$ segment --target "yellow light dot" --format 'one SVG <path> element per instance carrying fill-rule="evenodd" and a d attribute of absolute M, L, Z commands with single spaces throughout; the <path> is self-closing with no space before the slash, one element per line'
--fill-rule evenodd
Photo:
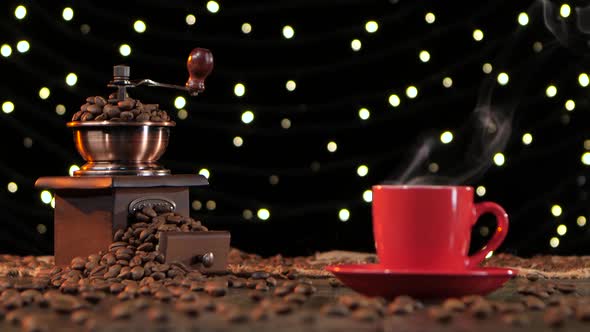
<path fill-rule="evenodd" d="M 79 166 L 74 164 L 70 166 L 68 172 L 69 176 L 74 176 L 74 173 L 79 170 L 80 170 Z"/>
<path fill-rule="evenodd" d="M 583 164 L 588 165 L 590 165 L 590 154 L 589 152 L 585 152 L 582 156 L 581 159 Z"/>
<path fill-rule="evenodd" d="M 248 220 L 252 219 L 253 215 L 253 212 L 251 210 L 247 209 L 243 210 L 243 211 L 242 215 L 244 219 Z"/>
<path fill-rule="evenodd" d="M 9 182 L 7 186 L 7 190 L 11 193 L 13 193 L 17 192 L 18 188 L 18 185 L 14 182 Z"/>
<path fill-rule="evenodd" d="M 243 96 L 245 93 L 245 85 L 241 83 L 237 83 L 234 87 L 234 94 L 239 97 Z"/>
<path fill-rule="evenodd" d="M 434 23 L 436 18 L 434 13 L 433 13 L 430 12 L 425 15 L 425 21 L 429 24 L 430 24 Z"/>
<path fill-rule="evenodd" d="M 549 85 L 546 90 L 546 95 L 551 98 L 556 96 L 557 92 L 557 88 L 553 85 Z"/>
<path fill-rule="evenodd" d="M 493 158 L 494 163 L 498 166 L 503 166 L 505 163 L 505 156 L 501 153 L 496 153 Z"/>
<path fill-rule="evenodd" d="M 202 175 L 203 176 L 208 179 L 209 179 L 210 175 L 210 173 L 208 169 L 204 168 L 203 168 L 199 170 L 198 174 Z"/>
<path fill-rule="evenodd" d="M 391 94 L 388 99 L 389 104 L 394 107 L 398 107 L 400 105 L 401 101 L 398 95 L 396 94 Z"/>
<path fill-rule="evenodd" d="M 534 52 L 538 53 L 542 51 L 543 49 L 543 44 L 540 42 L 537 41 L 533 43 L 533 48 Z"/>
<path fill-rule="evenodd" d="M 557 231 L 558 235 L 562 236 L 566 234 L 567 232 L 567 226 L 562 224 L 557 227 Z"/>
<path fill-rule="evenodd" d="M 484 37 L 483 31 L 479 29 L 477 29 L 473 31 L 473 35 L 472 35 L 474 40 L 477 41 L 481 41 Z"/>
<path fill-rule="evenodd" d="M 348 221 L 350 217 L 350 213 L 348 209 L 341 209 L 338 214 L 340 221 L 344 222 Z"/>
<path fill-rule="evenodd" d="M 478 186 L 476 189 L 476 193 L 479 197 L 483 197 L 486 193 L 486 188 L 483 186 Z"/>
<path fill-rule="evenodd" d="M 532 143 L 533 139 L 532 134 L 528 133 L 525 133 L 522 137 L 522 141 L 524 145 L 528 145 Z"/>
<path fill-rule="evenodd" d="M 247 23 L 243 23 L 241 27 L 241 31 L 245 34 L 249 34 L 252 30 L 252 26 L 251 24 L 246 22 Z"/>
<path fill-rule="evenodd" d="M 129 56 L 131 53 L 131 49 L 130 45 L 126 44 L 121 44 L 119 48 L 119 51 L 122 56 Z"/>
<path fill-rule="evenodd" d="M 440 136 L 440 139 L 443 144 L 447 144 L 451 142 L 453 140 L 453 136 L 452 132 L 448 131 L 444 131 Z"/>
<path fill-rule="evenodd" d="M 59 115 L 64 115 L 66 112 L 66 107 L 64 105 L 60 104 L 58 104 L 55 109 L 56 113 Z"/>
<path fill-rule="evenodd" d="M 269 183 L 272 185 L 276 185 L 278 184 L 280 179 L 279 178 L 277 175 L 271 175 L 269 178 Z"/>
<path fill-rule="evenodd" d="M 52 197 L 51 201 L 50 202 L 50 206 L 53 208 L 55 208 L 55 197 Z"/>
<path fill-rule="evenodd" d="M 363 177 L 367 175 L 369 170 L 367 166 L 365 165 L 361 165 L 357 168 L 357 172 L 358 176 Z"/>
<path fill-rule="evenodd" d="M 370 112 L 369 110 L 365 108 L 361 108 L 358 112 L 359 117 L 363 120 L 367 120 L 370 116 Z"/>
<path fill-rule="evenodd" d="M 2 111 L 7 114 L 11 113 L 13 112 L 15 108 L 14 104 L 10 101 L 5 101 L 2 105 Z"/>
<path fill-rule="evenodd" d="M 289 129 L 291 126 L 291 121 L 288 119 L 286 118 L 281 120 L 281 127 L 284 129 Z"/>
<path fill-rule="evenodd" d="M 269 210 L 265 208 L 262 208 L 257 211 L 257 217 L 262 220 L 268 220 L 270 217 L 270 212 Z"/>
<path fill-rule="evenodd" d="M 452 87 L 453 82 L 451 78 L 449 77 L 445 77 L 442 82 L 442 83 L 445 88 L 449 88 Z"/>
<path fill-rule="evenodd" d="M 135 31 L 139 33 L 141 33 L 145 32 L 147 27 L 146 26 L 145 22 L 142 21 L 142 20 L 138 20 L 134 22 L 134 26 L 133 26 Z"/>
<path fill-rule="evenodd" d="M 418 93 L 418 89 L 414 86 L 409 86 L 406 90 L 406 94 L 408 98 L 412 99 L 417 97 Z"/>
<path fill-rule="evenodd" d="M 216 208 L 216 202 L 212 200 L 210 200 L 206 202 L 206 208 L 209 210 L 215 210 Z"/>
<path fill-rule="evenodd" d="M 485 63 L 482 67 L 483 72 L 487 74 L 491 73 L 493 69 L 492 65 L 489 63 Z"/>
<path fill-rule="evenodd" d="M 567 4 L 562 4 L 560 8 L 560 16 L 563 16 L 561 17 L 566 18 L 570 16 L 571 12 L 571 7 Z"/>
<path fill-rule="evenodd" d="M 21 5 L 20 5 L 16 7 L 14 14 L 16 18 L 20 20 L 24 19 L 27 13 L 27 10 L 25 6 Z"/>
<path fill-rule="evenodd" d="M 0 54 L 5 57 L 9 57 L 12 53 L 12 48 L 7 44 L 3 44 L 0 48 Z"/>
<path fill-rule="evenodd" d="M 286 82 L 286 89 L 289 91 L 294 91 L 296 88 L 296 82 L 292 80 L 290 80 Z"/>
<path fill-rule="evenodd" d="M 50 89 L 46 87 L 42 87 L 39 91 L 39 97 L 44 100 L 48 98 L 50 95 Z"/>
<path fill-rule="evenodd" d="M 527 13 L 524 12 L 520 12 L 518 16 L 518 23 L 522 26 L 526 26 L 529 22 L 529 17 Z"/>
<path fill-rule="evenodd" d="M 46 204 L 50 204 L 52 199 L 52 195 L 49 191 L 45 190 L 43 190 L 40 195 L 41 201 Z"/>
<path fill-rule="evenodd" d="M 186 16 L 185 20 L 186 24 L 191 26 L 195 24 L 196 22 L 196 17 L 192 14 L 190 14 Z"/>
<path fill-rule="evenodd" d="M 580 86 L 585 87 L 587 87 L 590 83 L 590 77 L 585 73 L 581 73 L 578 77 L 578 81 Z"/>
<path fill-rule="evenodd" d="M 439 165 L 437 163 L 433 162 L 428 165 L 428 170 L 432 173 L 437 173 L 439 170 Z"/>
<path fill-rule="evenodd" d="M 575 109 L 575 105 L 576 106 L 574 101 L 572 100 L 567 100 L 564 106 L 565 106 L 566 110 L 569 111 L 573 111 Z"/>
<path fill-rule="evenodd" d="M 185 107 L 186 105 L 186 99 L 182 96 L 177 96 L 174 101 L 174 105 L 177 109 L 181 109 Z"/>
<path fill-rule="evenodd" d="M 30 45 L 29 42 L 25 40 L 22 40 L 17 43 L 17 49 L 20 53 L 24 53 L 28 51 L 30 49 Z"/>
<path fill-rule="evenodd" d="M 553 248 L 555 248 L 559 246 L 560 242 L 560 240 L 556 237 L 552 237 L 550 240 L 550 246 Z"/>
<path fill-rule="evenodd" d="M 509 77 L 507 73 L 503 72 L 502 72 L 498 74 L 497 79 L 497 80 L 500 85 L 506 85 L 509 81 Z"/>
<path fill-rule="evenodd" d="M 583 144 L 585 149 L 588 150 L 590 150 L 590 140 L 585 140 Z"/>
<path fill-rule="evenodd" d="M 330 141 L 327 145 L 327 149 L 328 151 L 333 153 L 334 152 L 337 150 L 337 145 L 334 141 Z"/>
<path fill-rule="evenodd" d="M 237 136 L 233 138 L 233 145 L 236 147 L 241 147 L 243 144 L 243 139 L 239 136 Z"/>
<path fill-rule="evenodd" d="M 378 23 L 374 21 L 367 21 L 365 25 L 365 30 L 370 33 L 373 33 L 377 31 L 378 29 Z"/>
<path fill-rule="evenodd" d="M 359 51 L 361 49 L 362 45 L 361 41 L 359 39 L 355 39 L 351 41 L 351 49 L 354 51 Z"/>
<path fill-rule="evenodd" d="M 429 61 L 430 59 L 430 55 L 428 51 L 424 50 L 423 50 L 419 53 L 419 57 L 420 61 L 425 63 Z"/>
<path fill-rule="evenodd" d="M 282 35 L 283 33 L 284 38 L 289 39 L 290 39 L 294 36 L 295 32 L 293 28 L 291 26 L 287 25 L 285 26 L 284 26 L 282 30 Z"/>
<path fill-rule="evenodd" d="M 185 120 L 188 116 L 188 111 L 187 113 L 186 109 L 179 109 L 177 113 L 177 117 L 181 120 Z"/>
<path fill-rule="evenodd" d="M 23 144 L 25 148 L 31 148 L 33 144 L 33 140 L 31 138 L 27 137 L 26 136 L 23 140 Z"/>
<path fill-rule="evenodd" d="M 43 224 L 38 224 L 36 227 L 37 232 L 40 234 L 45 234 L 47 231 L 47 227 Z"/>
<path fill-rule="evenodd" d="M 68 21 L 72 20 L 74 16 L 74 12 L 72 8 L 68 7 L 65 7 L 62 12 L 62 16 L 64 20 Z"/>
<path fill-rule="evenodd" d="M 582 227 L 585 226 L 587 221 L 585 216 L 579 216 L 576 221 L 578 226 Z"/>
<path fill-rule="evenodd" d="M 364 201 L 368 203 L 372 202 L 372 190 L 365 190 L 362 196 Z"/>
<path fill-rule="evenodd" d="M 216 13 L 219 11 L 220 7 L 219 3 L 218 3 L 215 1 L 208 1 L 206 5 L 207 10 L 212 13 Z"/>
<path fill-rule="evenodd" d="M 487 253 L 485 257 L 485 259 L 488 259 L 492 257 L 494 253 L 494 251 L 491 251 Z"/>
<path fill-rule="evenodd" d="M 243 123 L 247 124 L 251 123 L 254 119 L 254 114 L 253 112 L 248 110 L 248 111 L 243 112 L 241 119 Z"/>
<path fill-rule="evenodd" d="M 556 204 L 551 207 L 551 214 L 556 217 L 562 216 L 561 215 L 563 211 L 560 205 L 559 205 Z"/>
<path fill-rule="evenodd" d="M 202 208 L 202 203 L 198 200 L 194 200 L 191 204 L 192 209 L 195 210 L 201 210 Z"/>

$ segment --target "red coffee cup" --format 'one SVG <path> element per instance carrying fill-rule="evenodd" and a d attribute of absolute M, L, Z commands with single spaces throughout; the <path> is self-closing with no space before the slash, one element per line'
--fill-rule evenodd
<path fill-rule="evenodd" d="M 377 255 L 381 265 L 388 268 L 425 271 L 432 270 L 444 271 L 463 270 L 478 266 L 485 258 L 488 253 L 498 248 L 505 238 L 508 230 L 508 216 L 502 207 L 492 202 L 474 203 L 473 187 L 466 186 L 375 185 L 372 194 L 373 231 Z M 497 226 L 491 240 L 475 254 L 468 256 L 472 228 L 480 216 L 491 212 L 496 218 Z"/>

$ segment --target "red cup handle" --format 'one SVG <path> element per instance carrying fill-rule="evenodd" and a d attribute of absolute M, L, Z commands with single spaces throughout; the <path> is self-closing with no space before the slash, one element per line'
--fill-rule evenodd
<path fill-rule="evenodd" d="M 488 243 L 476 253 L 468 257 L 467 267 L 476 267 L 481 263 L 490 252 L 496 250 L 503 242 L 507 234 L 509 223 L 508 216 L 504 209 L 498 204 L 490 202 L 475 203 L 475 214 L 472 227 L 482 215 L 486 213 L 491 213 L 496 217 L 497 226 L 494 234 Z"/>

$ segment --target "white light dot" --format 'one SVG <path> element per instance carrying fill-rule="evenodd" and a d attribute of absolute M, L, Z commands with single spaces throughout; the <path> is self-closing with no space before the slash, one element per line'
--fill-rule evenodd
<path fill-rule="evenodd" d="M 560 240 L 556 237 L 552 237 L 550 240 L 550 246 L 553 248 L 555 248 L 559 246 L 560 242 Z"/>
<path fill-rule="evenodd" d="M 286 89 L 289 91 L 294 91 L 296 88 L 296 82 L 292 80 L 290 80 L 286 82 Z"/>
<path fill-rule="evenodd" d="M 219 3 L 218 3 L 215 1 L 208 1 L 206 5 L 207 10 L 212 13 L 216 13 L 219 11 L 220 7 Z"/>
<path fill-rule="evenodd" d="M 359 118 L 361 118 L 363 120 L 367 120 L 370 116 L 370 112 L 369 110 L 365 108 L 361 108 L 358 112 Z"/>
<path fill-rule="evenodd" d="M 491 73 L 493 69 L 492 65 L 489 63 L 485 63 L 482 67 L 483 72 L 487 74 Z"/>
<path fill-rule="evenodd" d="M 563 224 L 562 224 L 558 226 L 556 232 L 557 230 L 558 235 L 562 236 L 566 234 L 567 232 L 567 226 Z"/>
<path fill-rule="evenodd" d="M 142 21 L 142 20 L 138 20 L 134 22 L 134 26 L 133 26 L 135 31 L 139 33 L 141 33 L 145 32 L 147 27 L 146 26 L 145 22 Z"/>
<path fill-rule="evenodd" d="M 281 127 L 284 129 L 289 129 L 291 126 L 291 121 L 288 119 L 286 118 L 281 120 Z"/>
<path fill-rule="evenodd" d="M 479 197 L 483 197 L 486 193 L 486 188 L 483 186 L 478 186 L 476 189 L 476 193 Z"/>
<path fill-rule="evenodd" d="M 241 83 L 237 83 L 234 87 L 234 94 L 239 97 L 243 96 L 245 93 L 245 85 Z"/>
<path fill-rule="evenodd" d="M 206 203 L 206 208 L 209 210 L 215 210 L 216 208 L 216 202 L 212 200 L 208 200 Z"/>
<path fill-rule="evenodd" d="M 0 54 L 5 57 L 9 57 L 12 53 L 12 48 L 7 44 L 3 44 L 0 48 Z"/>
<path fill-rule="evenodd" d="M 46 87 L 42 87 L 39 91 L 39 97 L 44 100 L 48 98 L 50 95 L 50 89 Z"/>
<path fill-rule="evenodd" d="M 186 99 L 182 96 L 177 96 L 174 101 L 174 105 L 177 109 L 181 109 L 185 107 L 186 105 Z"/>
<path fill-rule="evenodd" d="M 398 107 L 400 105 L 401 101 L 398 95 L 396 94 L 391 94 L 388 99 L 389 104 L 394 107 Z"/>
<path fill-rule="evenodd" d="M 564 106 L 567 111 L 572 111 L 575 109 L 575 105 L 576 106 L 574 101 L 572 100 L 567 100 Z"/>
<path fill-rule="evenodd" d="M 505 156 L 501 153 L 496 153 L 493 158 L 494 163 L 498 166 L 500 166 L 504 165 L 505 161 Z"/>
<path fill-rule="evenodd" d="M 425 15 L 425 21 L 429 24 L 430 24 L 434 23 L 436 18 L 434 13 L 433 13 L 430 12 Z"/>
<path fill-rule="evenodd" d="M 442 83 L 445 88 L 449 88 L 452 87 L 453 82 L 451 78 L 449 77 L 445 77 L 442 82 Z"/>
<path fill-rule="evenodd" d="M 131 53 L 131 49 L 130 45 L 126 44 L 121 44 L 119 48 L 119 51 L 122 56 L 129 56 Z"/>
<path fill-rule="evenodd" d="M 522 137 L 522 141 L 524 145 L 528 145 L 532 143 L 533 139 L 533 138 L 532 134 L 528 133 L 524 133 Z"/>
<path fill-rule="evenodd" d="M 440 136 L 440 139 L 443 144 L 447 144 L 451 142 L 453 140 L 453 136 L 452 132 L 448 131 L 444 131 Z"/>
<path fill-rule="evenodd" d="M 590 165 L 590 154 L 589 152 L 585 152 L 582 156 L 581 159 L 583 164 L 588 165 Z"/>
<path fill-rule="evenodd" d="M 327 149 L 328 151 L 333 153 L 334 152 L 337 150 L 337 146 L 336 142 L 332 141 L 330 141 L 327 145 Z"/>
<path fill-rule="evenodd" d="M 64 8 L 64 9 L 62 13 L 62 16 L 64 20 L 68 21 L 72 20 L 74 16 L 74 12 L 72 8 L 68 7 Z"/>
<path fill-rule="evenodd" d="M 581 73 L 578 77 L 578 81 L 580 86 L 585 87 L 587 87 L 590 83 L 590 77 L 585 73 Z"/>
<path fill-rule="evenodd" d="M 557 93 L 557 88 L 553 85 L 549 85 L 546 89 L 546 95 L 550 98 L 555 97 Z"/>
<path fill-rule="evenodd" d="M 487 253 L 485 257 L 485 259 L 488 259 L 492 257 L 494 253 L 494 251 L 491 251 Z"/>
<path fill-rule="evenodd" d="M 20 5 L 16 7 L 14 14 L 16 18 L 20 20 L 24 19 L 27 13 L 27 10 L 25 6 L 21 5 Z"/>
<path fill-rule="evenodd" d="M 55 109 L 56 113 L 59 115 L 64 115 L 66 112 L 66 107 L 64 105 L 60 104 L 58 104 Z"/>
<path fill-rule="evenodd" d="M 423 50 L 419 53 L 419 57 L 420 61 L 421 61 L 425 63 L 429 61 L 430 59 L 430 55 L 428 51 L 424 50 Z"/>
<path fill-rule="evenodd" d="M 191 26 L 195 24 L 196 22 L 196 17 L 192 14 L 190 14 L 186 16 L 185 20 L 186 24 Z"/>
<path fill-rule="evenodd" d="M 252 26 L 251 24 L 246 22 L 247 23 L 243 23 L 241 27 L 241 31 L 245 34 L 249 34 L 252 30 Z"/>
<path fill-rule="evenodd" d="M 66 77 L 66 84 L 70 86 L 74 86 L 77 82 L 77 75 L 74 73 L 69 73 Z"/>
<path fill-rule="evenodd" d="M 585 216 L 579 216 L 576 221 L 578 226 L 582 227 L 585 226 L 587 221 Z"/>
<path fill-rule="evenodd" d="M 370 33 L 373 33 L 377 31 L 378 29 L 378 23 L 375 21 L 367 21 L 365 25 L 365 30 Z"/>
<path fill-rule="evenodd" d="M 30 48 L 30 46 L 29 42 L 25 40 L 22 40 L 18 42 L 16 47 L 17 49 L 20 53 L 24 53 L 28 51 Z"/>
<path fill-rule="evenodd" d="M 253 212 L 251 210 L 247 209 L 243 210 L 243 211 L 242 215 L 244 219 L 248 220 L 252 219 L 253 215 Z"/>
<path fill-rule="evenodd" d="M 498 83 L 501 85 L 506 85 L 509 81 L 509 77 L 507 73 L 502 72 L 498 74 L 497 79 Z"/>
<path fill-rule="evenodd" d="M 538 53 L 542 51 L 543 49 L 543 44 L 541 42 L 537 41 L 533 43 L 533 48 L 534 52 Z"/>
<path fill-rule="evenodd" d="M 551 207 L 551 214 L 556 217 L 562 216 L 561 215 L 563 211 L 560 205 L 559 205 L 556 204 Z"/>
<path fill-rule="evenodd" d="M 248 111 L 243 112 L 241 119 L 243 123 L 247 124 L 251 123 L 254 119 L 254 114 L 253 112 L 248 110 Z"/>
<path fill-rule="evenodd" d="M 418 89 L 414 86 L 409 86 L 406 90 L 406 95 L 411 99 L 416 98 L 418 94 Z"/>
<path fill-rule="evenodd" d="M 188 117 L 188 113 L 186 109 L 180 109 L 179 111 L 178 109 L 177 116 L 180 120 L 184 120 Z"/>
<path fill-rule="evenodd" d="M 527 14 L 528 13 L 522 12 L 518 14 L 518 23 L 522 26 L 526 26 L 529 22 L 529 18 Z"/>
<path fill-rule="evenodd" d="M 18 185 L 14 182 L 9 182 L 7 186 L 7 190 L 11 193 L 15 193 L 18 189 Z"/>
<path fill-rule="evenodd" d="M 290 39 L 294 36 L 295 32 L 293 28 L 291 26 L 287 25 L 283 27 L 282 31 L 283 35 L 286 39 Z"/>
<path fill-rule="evenodd" d="M 479 29 L 475 29 L 473 32 L 473 39 L 476 41 L 481 41 L 484 37 L 483 31 Z"/>
<path fill-rule="evenodd" d="M 46 204 L 50 204 L 52 199 L 53 198 L 51 193 L 49 191 L 45 190 L 43 190 L 40 195 L 41 201 Z"/>
<path fill-rule="evenodd" d="M 203 168 L 199 170 L 198 174 L 202 175 L 203 176 L 208 179 L 209 179 L 210 175 L 210 173 L 208 169 L 204 168 Z"/>
<path fill-rule="evenodd" d="M 567 4 L 562 4 L 560 8 L 560 16 L 563 16 L 561 17 L 566 18 L 570 16 L 571 12 L 571 7 Z"/>
<path fill-rule="evenodd" d="M 14 104 L 10 101 L 5 101 L 2 105 L 2 111 L 7 114 L 11 113 L 13 112 L 15 108 Z"/>
<path fill-rule="evenodd" d="M 340 221 L 344 222 L 348 221 L 350 217 L 350 213 L 348 209 L 341 209 L 338 214 Z"/>
<path fill-rule="evenodd" d="M 354 51 L 359 51 L 361 49 L 362 45 L 361 41 L 359 39 L 355 39 L 351 41 L 351 49 Z"/>
<path fill-rule="evenodd" d="M 243 144 L 243 139 L 239 136 L 237 136 L 233 138 L 233 145 L 236 147 L 241 147 Z"/>
<path fill-rule="evenodd" d="M 358 176 L 363 177 L 367 175 L 369 170 L 367 166 L 365 165 L 360 165 L 357 169 L 357 174 Z"/>
<path fill-rule="evenodd" d="M 364 201 L 368 203 L 372 202 L 372 190 L 365 190 L 362 196 Z"/>
<path fill-rule="evenodd" d="M 198 200 L 194 200 L 191 204 L 192 209 L 195 210 L 201 210 L 202 208 L 202 203 Z"/>
<path fill-rule="evenodd" d="M 270 217 L 270 212 L 269 210 L 265 208 L 262 208 L 257 211 L 257 217 L 262 220 L 268 220 Z"/>
<path fill-rule="evenodd" d="M 72 165 L 71 165 L 68 171 L 68 173 L 70 176 L 74 176 L 74 172 L 78 171 L 79 170 L 80 170 L 79 166 L 74 164 Z"/>

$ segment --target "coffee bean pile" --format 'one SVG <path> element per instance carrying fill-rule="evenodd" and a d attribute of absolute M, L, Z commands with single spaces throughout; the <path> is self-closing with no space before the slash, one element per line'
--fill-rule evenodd
<path fill-rule="evenodd" d="M 165 110 L 160 110 L 158 104 L 144 104 L 139 100 L 128 98 L 121 100 L 116 99 L 116 94 L 111 94 L 107 100 L 101 96 L 91 96 L 86 99 L 86 103 L 81 106 L 80 110 L 73 115 L 72 121 L 89 121 L 148 122 L 163 122 L 170 121 L 170 117 Z"/>

